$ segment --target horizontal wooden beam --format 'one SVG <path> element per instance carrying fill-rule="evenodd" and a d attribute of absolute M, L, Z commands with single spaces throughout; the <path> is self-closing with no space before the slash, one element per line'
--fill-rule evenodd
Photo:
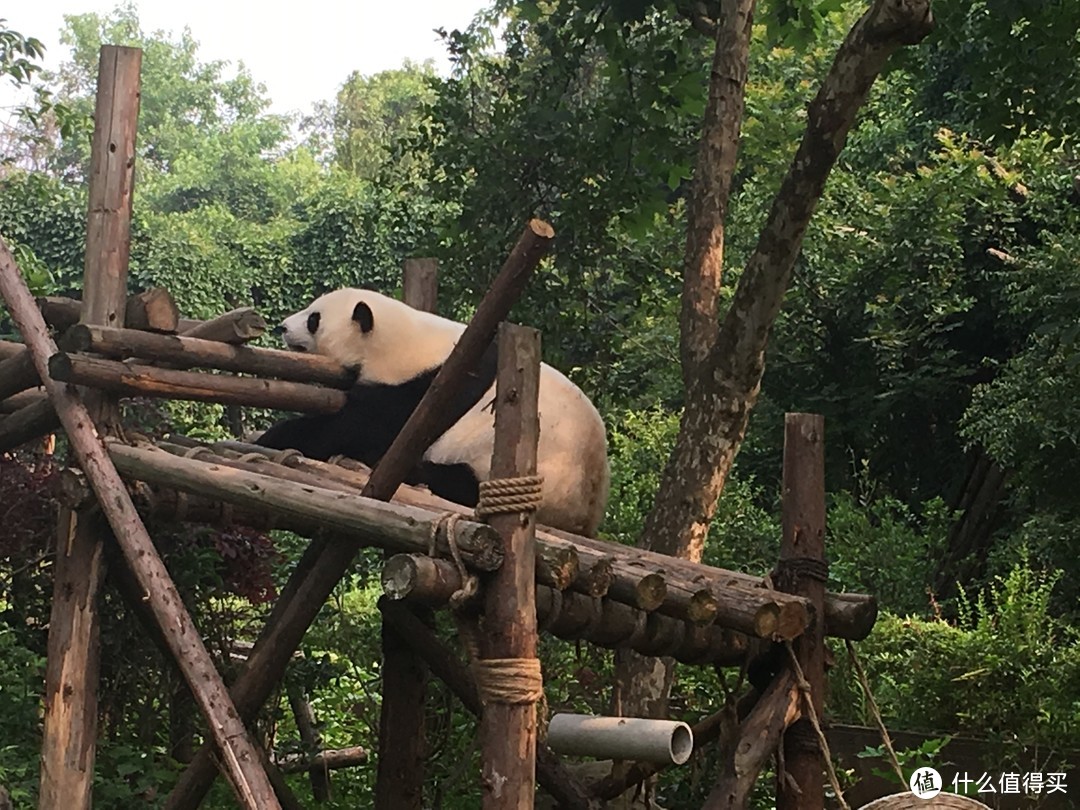
<path fill-rule="evenodd" d="M 13 395 L 40 384 L 40 380 L 29 351 L 23 346 L 22 351 L 18 351 L 5 359 L 0 360 L 0 401 Z"/>
<path fill-rule="evenodd" d="M 61 333 L 80 321 L 82 309 L 82 302 L 68 297 L 54 296 L 43 296 L 35 299 L 37 305 L 48 325 Z M 142 314 L 138 313 L 139 304 L 133 304 L 139 294 L 129 296 L 125 312 L 125 320 L 129 313 L 136 316 L 130 321 L 132 325 L 145 323 L 146 327 L 162 331 L 168 331 L 169 322 L 163 321 L 156 306 L 151 308 L 151 312 L 147 315 L 144 305 Z M 181 318 L 177 318 L 172 328 L 175 331 L 185 331 L 204 322 L 201 321 Z"/>
<path fill-rule="evenodd" d="M 262 316 L 250 307 L 243 307 L 228 312 L 206 321 L 181 321 L 179 332 L 184 336 L 233 344 L 246 343 L 261 337 L 267 329 L 267 325 Z"/>
<path fill-rule="evenodd" d="M 567 640 L 586 640 L 599 646 L 613 649 L 627 647 L 645 655 L 668 655 L 687 663 L 741 664 L 750 649 L 749 639 L 743 634 L 727 630 L 717 625 L 706 626 L 654 613 L 647 613 L 611 599 L 595 599 L 576 592 L 560 592 L 539 583 L 536 587 L 536 611 L 540 627 L 555 636 Z M 452 562 L 419 554 L 397 554 L 384 563 L 382 578 L 385 595 L 394 601 L 407 600 L 434 607 L 445 607 L 451 595 L 462 587 L 461 578 Z"/>
<path fill-rule="evenodd" d="M 135 447 L 112 441 L 107 444 L 110 456 L 118 469 L 126 478 L 171 487 L 225 501 L 256 511 L 270 511 L 312 522 L 328 532 L 350 536 L 357 545 L 379 546 L 393 551 L 422 552 L 428 548 L 431 521 L 436 515 L 411 507 L 364 498 L 356 494 L 315 487 L 193 459 L 180 457 L 150 446 Z M 496 532 L 486 524 L 459 520 L 456 535 L 459 549 L 467 563 L 478 570 L 493 571 L 502 563 L 502 548 Z M 440 540 L 440 551 L 450 554 L 444 539 Z"/>
<path fill-rule="evenodd" d="M 7 452 L 54 431 L 60 429 L 60 422 L 53 405 L 48 398 L 43 398 L 26 405 L 17 411 L 0 419 L 0 452 Z"/>
<path fill-rule="evenodd" d="M 262 349 L 191 337 L 151 333 L 145 331 L 78 324 L 69 329 L 57 343 L 66 352 L 99 354 L 109 358 L 137 358 L 176 368 L 198 367 L 230 371 L 345 389 L 355 384 L 355 375 L 326 356 L 273 349 Z"/>
<path fill-rule="evenodd" d="M 292 382 L 157 368 L 153 366 L 103 359 L 87 355 L 57 353 L 49 359 L 49 373 L 54 380 L 97 388 L 122 395 L 167 398 L 315 413 L 333 413 L 345 406 L 346 394 L 340 391 Z"/>

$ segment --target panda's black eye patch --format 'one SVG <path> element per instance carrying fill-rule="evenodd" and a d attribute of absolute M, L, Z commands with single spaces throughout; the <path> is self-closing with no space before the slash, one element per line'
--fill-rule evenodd
<path fill-rule="evenodd" d="M 313 336 L 317 331 L 320 324 L 321 316 L 319 312 L 312 312 L 307 319 L 307 329 Z"/>

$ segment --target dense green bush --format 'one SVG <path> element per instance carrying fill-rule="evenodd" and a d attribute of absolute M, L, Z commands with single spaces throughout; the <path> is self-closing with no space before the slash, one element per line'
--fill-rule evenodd
<path fill-rule="evenodd" d="M 1018 761 L 1020 746 L 1039 750 L 1039 756 L 1052 758 L 1080 747 L 1080 641 L 1074 629 L 1053 615 L 1050 596 L 1061 574 L 1033 571 L 1025 560 L 978 594 L 961 600 L 962 608 L 958 622 L 884 614 L 870 636 L 857 647 L 885 722 L 891 727 L 924 731 L 936 735 L 957 734 L 990 739 L 1003 762 Z M 869 723 L 862 695 L 845 655 L 837 654 L 837 666 L 830 675 L 830 713 L 839 721 Z"/>

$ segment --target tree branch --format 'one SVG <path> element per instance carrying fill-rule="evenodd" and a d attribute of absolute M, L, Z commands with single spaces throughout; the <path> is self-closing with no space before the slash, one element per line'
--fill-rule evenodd
<path fill-rule="evenodd" d="M 717 306 L 723 268 L 724 228 L 743 115 L 750 37 L 755 0 L 734 0 L 720 4 L 720 17 L 714 25 L 716 42 L 708 99 L 692 186 L 684 270 L 681 318 L 681 356 L 684 381 L 688 386 L 708 357 L 715 343 L 717 331 Z"/>

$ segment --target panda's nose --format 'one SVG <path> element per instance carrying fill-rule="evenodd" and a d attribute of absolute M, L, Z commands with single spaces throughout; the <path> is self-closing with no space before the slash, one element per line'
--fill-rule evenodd
<path fill-rule="evenodd" d="M 282 336 L 285 331 L 285 327 L 284 323 L 280 323 L 271 329 L 271 334 L 275 336 Z"/>

